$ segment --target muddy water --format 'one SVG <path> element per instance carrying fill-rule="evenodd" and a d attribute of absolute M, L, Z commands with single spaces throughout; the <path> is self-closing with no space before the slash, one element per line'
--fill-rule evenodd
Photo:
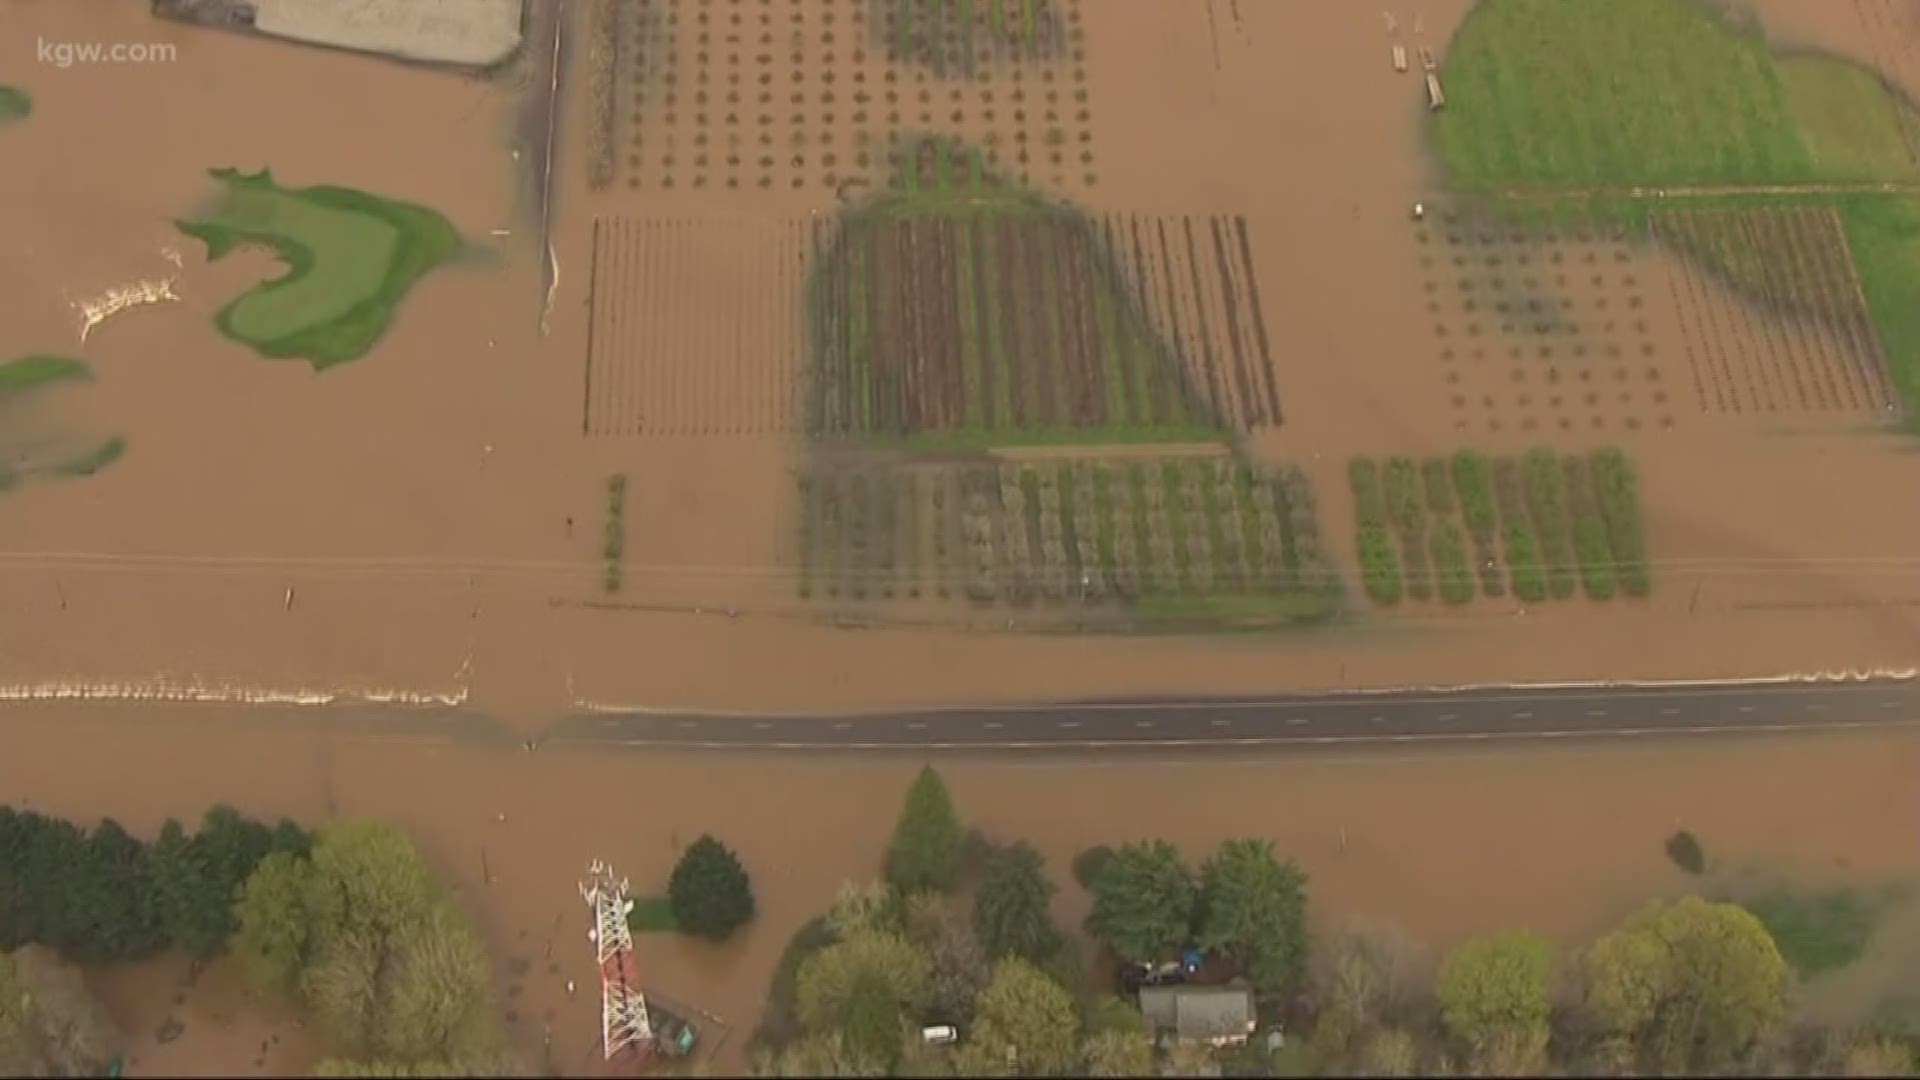
<path fill-rule="evenodd" d="M 780 152 L 777 183 L 660 187 L 663 147 L 647 142 L 638 185 L 588 193 L 582 154 L 563 151 L 555 184 L 560 285 L 549 337 L 537 337 L 541 260 L 511 154 L 514 123 L 538 104 L 525 71 L 491 83 L 152 22 L 130 6 L 12 0 L 7 12 L 51 39 L 169 41 L 180 49 L 171 65 L 48 68 L 10 37 L 7 67 L 38 99 L 33 121 L 10 127 L 0 205 L 34 207 L 6 222 L 21 254 L 0 263 L 14 348 L 79 350 L 101 373 L 89 409 L 129 437 L 129 456 L 98 479 L 14 492 L 0 529 L 19 617 L 1 625 L 0 680 L 201 678 L 462 694 L 532 727 L 572 701 L 764 707 L 1523 678 L 1658 677 L 1895 664 L 1914 655 L 1914 460 L 1852 435 L 1797 434 L 1682 415 L 1674 428 L 1554 436 L 1571 449 L 1617 440 L 1640 461 L 1662 586 L 1648 604 L 1527 612 L 1485 604 L 1463 613 L 1411 611 L 1364 630 L 1321 636 L 1163 642 L 1008 638 L 1002 612 L 972 631 L 837 631 L 811 625 L 793 590 L 791 402 L 794 307 L 763 298 L 798 281 L 790 232 L 835 205 L 833 188 Z M 1062 190 L 1101 212 L 1247 215 L 1286 425 L 1251 441 L 1256 454 L 1301 461 L 1320 488 L 1332 550 L 1351 547 L 1342 461 L 1349 455 L 1529 446 L 1519 412 L 1463 421 L 1452 412 L 1408 205 L 1433 193 L 1417 78 L 1392 72 L 1382 13 L 1343 6 L 1195 3 L 1082 7 L 1080 62 L 959 102 L 956 131 L 978 139 L 1005 125 L 1018 88 L 1036 120 L 1049 92 L 1085 92 L 1088 130 L 1098 181 L 1065 175 Z M 374 356 L 326 373 L 254 359 L 210 330 L 211 313 L 272 265 L 252 255 L 210 266 L 165 223 L 211 193 L 204 168 L 271 165 L 285 181 L 358 185 L 443 209 L 484 252 L 425 279 Z M 848 30 L 820 9 L 793 61 L 774 48 L 767 73 L 805 88 L 799 121 L 773 109 L 780 140 L 828 129 L 843 174 L 858 129 L 877 130 L 883 93 L 897 91 L 906 129 L 950 86 L 872 58 L 847 67 Z M 594 219 L 642 222 L 670 221 L 690 263 L 657 244 L 630 256 L 651 282 L 739 282 L 635 298 L 595 345 L 597 361 L 629 374 L 620 405 L 676 435 L 583 439 Z M 78 348 L 71 299 L 152 276 L 175 276 L 180 301 L 116 315 Z M 599 606 L 606 476 L 629 476 L 623 607 Z M 1400 42 L 1439 48 L 1465 4 L 1395 12 Z M 666 139 L 664 100 L 626 79 L 621 132 Z M 826 75 L 865 73 L 876 101 L 864 126 L 824 102 Z M 1647 337 L 1675 365 L 1688 345 L 1650 284 Z M 562 110 L 564 133 L 589 117 L 582 78 Z M 1862 501 L 1835 474 L 1888 494 Z M 836 32 L 837 68 L 815 38 Z M 757 237 L 783 238 L 771 261 Z"/>
<path fill-rule="evenodd" d="M 1031 838 L 1063 885 L 1055 913 L 1070 926 L 1083 918 L 1087 898 L 1068 880 L 1071 856 L 1089 844 L 1162 835 L 1196 858 L 1226 835 L 1268 835 L 1310 873 L 1314 922 L 1328 928 L 1358 916 L 1397 927 L 1437 948 L 1495 926 L 1527 925 L 1575 947 L 1648 898 L 1689 888 L 1659 848 L 1675 827 L 1696 831 L 1729 881 L 1756 871 L 1808 881 L 1883 882 L 1911 875 L 1917 836 L 1910 815 L 1888 811 L 1920 800 L 1920 745 L 1909 735 L 1857 733 L 1823 737 L 1567 746 L 1464 752 L 1134 759 L 951 759 L 941 764 L 963 816 L 994 836 Z M 197 726 L 190 710 L 21 710 L 0 774 L 9 801 L 83 817 L 111 813 L 133 829 L 151 832 L 165 815 L 194 816 L 214 790 L 252 814 L 389 818 L 409 827 L 484 926 L 501 970 L 499 983 L 522 1048 L 539 1059 L 543 1026 L 552 1025 L 557 1062 L 578 1069 L 596 1033 L 595 1005 L 565 992 L 566 979 L 590 988 L 593 970 L 574 884 L 589 858 L 608 858 L 643 891 L 659 886 L 679 848 L 706 831 L 737 848 L 753 876 L 760 918 L 725 948 L 643 936 L 638 955 L 647 985 L 719 1016 L 733 1031 L 718 1066 L 735 1067 L 784 939 L 830 900 L 840 882 L 875 876 L 895 805 L 918 762 L 892 758 L 654 755 L 496 749 L 324 735 L 316 730 Z M 210 1020 L 228 991 L 189 994 L 189 1036 L 163 1051 L 147 1043 L 147 1020 L 171 1007 L 153 1000 L 177 971 L 130 975 L 114 998 L 139 1024 L 136 1051 L 168 1069 L 249 1066 L 259 1049 Z M 268 1013 L 245 1030 L 285 1035 L 272 1067 L 296 1067 L 297 1038 Z"/>

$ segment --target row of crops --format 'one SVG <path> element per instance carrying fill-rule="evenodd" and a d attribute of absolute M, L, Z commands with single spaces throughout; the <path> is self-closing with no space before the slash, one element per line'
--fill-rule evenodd
<path fill-rule="evenodd" d="M 1128 605 L 1170 615 L 1299 620 L 1329 616 L 1339 604 L 1340 586 L 1322 544 L 1312 492 L 1297 467 L 1268 472 L 1222 457 L 1143 457 L 1118 460 L 983 461 L 959 465 L 809 471 L 798 478 L 802 509 L 799 591 L 803 597 L 847 600 L 964 598 L 978 605 Z"/>
<path fill-rule="evenodd" d="M 1358 522 L 1356 545 L 1364 589 L 1375 602 L 1389 606 L 1406 599 L 1464 605 L 1477 597 L 1513 596 L 1525 602 L 1572 598 L 1578 591 L 1595 600 L 1648 595 L 1650 582 L 1637 480 L 1630 461 L 1616 448 L 1576 456 L 1538 447 L 1519 457 L 1494 456 L 1463 449 L 1450 457 L 1354 459 L 1348 468 Z"/>

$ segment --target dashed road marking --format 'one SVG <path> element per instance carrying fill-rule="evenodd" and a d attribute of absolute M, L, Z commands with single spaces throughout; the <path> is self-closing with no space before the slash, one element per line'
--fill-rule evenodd
<path fill-rule="evenodd" d="M 1810 702 L 1805 705 L 1807 711 L 1824 711 L 1826 707 L 1825 703 L 1814 702 Z"/>
<path fill-rule="evenodd" d="M 753 725 L 756 730 L 765 730 L 769 729 L 773 726 L 771 722 L 765 721 L 758 721 Z"/>
<path fill-rule="evenodd" d="M 1586 710 L 1585 715 L 1594 718 L 1605 717 L 1607 714 L 1606 710 Z"/>
<path fill-rule="evenodd" d="M 1386 717 L 1377 715 L 1372 717 L 1371 718 L 1371 722 L 1375 724 L 1381 724 L 1385 723 Z"/>
<path fill-rule="evenodd" d="M 1680 714 L 1681 710 L 1677 708 L 1664 708 L 1660 711 L 1662 715 L 1675 716 Z"/>
<path fill-rule="evenodd" d="M 1057 721 L 1057 727 L 1070 729 L 1079 727 L 1081 722 L 1070 720 Z"/>
<path fill-rule="evenodd" d="M 1151 728 L 1155 726 L 1155 722 L 1151 720 L 1140 720 L 1135 722 L 1135 727 L 1143 729 Z"/>
<path fill-rule="evenodd" d="M 1742 713 L 1751 713 L 1755 712 L 1757 707 L 1753 705 L 1742 705 L 1738 707 L 1738 711 Z"/>
<path fill-rule="evenodd" d="M 927 726 L 926 721 L 909 721 L 906 726 L 912 730 L 924 730 Z"/>
<path fill-rule="evenodd" d="M 1003 722 L 999 721 L 987 721 L 982 725 L 986 728 L 992 730 L 996 730 L 1004 727 Z"/>
<path fill-rule="evenodd" d="M 1516 719 L 1531 719 L 1534 713 L 1527 711 L 1519 711 L 1510 714 L 1511 718 Z"/>
<path fill-rule="evenodd" d="M 1294 716 L 1286 718 L 1286 723 L 1290 725 L 1303 725 L 1310 722 L 1308 717 Z"/>
<path fill-rule="evenodd" d="M 1451 721 L 1457 719 L 1457 714 L 1449 713 L 1444 713 L 1439 715 L 1439 720 L 1444 721 Z"/>
<path fill-rule="evenodd" d="M 846 730 L 851 728 L 852 724 L 848 721 L 835 722 L 834 726 L 836 730 Z"/>
<path fill-rule="evenodd" d="M 1230 719 L 1214 719 L 1209 722 L 1214 727 L 1224 727 L 1229 726 L 1233 723 Z"/>
<path fill-rule="evenodd" d="M 683 729 L 691 729 L 699 726 L 697 721 L 689 720 L 681 720 L 678 726 Z M 771 725 L 763 723 L 757 727 L 764 728 Z"/>
<path fill-rule="evenodd" d="M 1894 709 L 1900 707 L 1900 702 L 1896 701 L 1883 701 L 1879 703 L 1879 707 L 1883 709 Z"/>

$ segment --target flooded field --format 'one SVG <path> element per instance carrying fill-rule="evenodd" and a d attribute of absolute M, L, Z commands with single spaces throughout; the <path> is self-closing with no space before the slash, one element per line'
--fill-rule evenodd
<path fill-rule="evenodd" d="M 1494 750 L 1224 756 L 940 759 L 962 818 L 995 837 L 1031 839 L 1062 886 L 1055 915 L 1077 926 L 1088 902 L 1067 871 L 1072 855 L 1095 843 L 1164 836 L 1194 854 L 1234 835 L 1268 836 L 1310 874 L 1310 917 L 1323 929 L 1357 918 L 1395 926 L 1438 951 L 1467 934 L 1522 924 L 1576 947 L 1648 898 L 1695 887 L 1661 852 L 1665 837 L 1682 826 L 1700 835 L 1714 860 L 1716 882 L 1756 871 L 1816 883 L 1904 880 L 1920 835 L 1906 808 L 1920 800 L 1920 742 L 1908 734 L 1852 733 L 1812 737 L 1550 744 Z M 197 815 L 212 791 L 253 815 L 390 818 L 415 832 L 431 860 L 478 917 L 493 947 L 518 1046 L 537 1062 L 549 1024 L 555 1063 L 578 1069 L 597 1036 L 592 960 L 575 885 L 590 858 L 610 859 L 642 892 L 659 888 L 680 847 L 709 831 L 737 850 L 752 876 L 760 916 L 724 949 L 649 935 L 637 940 L 646 985 L 719 1016 L 733 1032 L 718 1067 L 740 1067 L 739 1046 L 755 1021 L 773 964 L 793 929 L 829 904 L 840 882 L 877 877 L 883 845 L 918 760 L 906 757 L 650 754 L 427 743 L 198 721 L 191 710 L 67 709 L 19 708 L 0 776 L 10 802 L 80 818 L 111 813 L 134 831 L 151 832 L 166 815 Z M 246 1066 L 273 1035 L 272 1071 L 299 1068 L 300 1033 L 241 1008 L 231 974 L 213 969 L 183 1007 L 167 1005 L 174 967 L 113 977 L 109 993 L 132 1026 L 138 1071 Z M 155 1047 L 147 1029 L 183 1009 L 189 1030 L 177 1042 Z"/>
<path fill-rule="evenodd" d="M 1664 210 L 1646 234 L 1481 228 L 1439 173 L 1419 69 L 1395 72 L 1391 46 L 1443 53 L 1470 0 L 1377 7 L 1194 0 L 1041 3 L 1031 27 L 898 22 L 870 0 L 632 0 L 608 41 L 573 16 L 561 98 L 549 102 L 552 2 L 535 4 L 521 61 L 479 77 L 157 22 L 137 2 L 0 0 L 0 81 L 32 99 L 0 126 L 0 358 L 57 353 L 85 360 L 95 380 L 58 400 L 126 451 L 98 475 L 22 484 L 0 496 L 0 700 L 42 698 L 84 687 L 136 697 L 358 696 L 467 703 L 516 732 L 536 732 L 579 704 L 753 710 L 1522 681 L 1694 678 L 1913 666 L 1920 649 L 1920 458 L 1887 425 L 1900 401 L 1830 216 Z M 835 215 L 899 178 L 901 149 L 930 134 L 1096 224 L 1114 281 L 1168 348 L 1223 419 L 1209 452 L 1302 471 L 1354 618 L 1325 628 L 1214 636 L 1074 636 L 1018 605 L 824 603 L 800 531 L 802 478 L 826 461 L 806 436 L 812 359 L 806 289 Z M 1086 843 L 1162 834 L 1195 848 L 1237 831 L 1272 836 L 1313 874 L 1316 919 L 1386 919 L 1435 944 L 1519 922 L 1576 942 L 1678 880 L 1658 842 L 1683 823 L 1732 865 L 1790 866 L 1819 878 L 1880 878 L 1911 866 L 1920 765 L 1910 736 L 1861 736 L 1226 761 L 957 761 L 948 773 L 964 812 L 992 833 L 1031 836 L 1057 870 Z M 761 893 L 761 921 L 729 948 L 644 941 L 646 979 L 729 1022 L 733 1067 L 783 942 L 845 879 L 870 875 L 912 761 L 540 753 L 173 722 L 181 705 L 138 719 L 10 704 L 0 800 L 150 829 L 217 796 L 255 813 L 387 816 L 414 829 L 489 928 L 521 1048 L 572 1069 L 592 1050 L 591 973 L 573 881 L 593 856 L 652 883 L 702 830 L 740 848 Z M 1544 444 L 1563 454 L 1621 446 L 1637 467 L 1654 586 L 1646 599 L 1372 607 L 1359 592 L 1348 460 L 1476 449 L 1501 456 Z M 216 331 L 215 313 L 281 267 L 259 250 L 216 261 L 171 223 L 207 211 L 220 167 L 376 193 L 444 213 L 467 246 L 416 285 L 371 353 L 329 370 L 260 358 Z M 176 1002 L 177 968 L 113 975 L 107 992 L 141 1039 L 140 1070 L 299 1070 L 313 1050 L 287 1022 L 258 1020 L 231 972 L 212 971 Z M 1849 56 L 1920 94 L 1920 27 L 1896 0 L 1759 0 L 1741 5 L 1779 45 Z M 35 59 L 35 39 L 167 44 L 165 62 L 57 67 Z M 1092 343 L 1123 296 L 1068 330 L 1018 318 L 1020 334 L 1074 333 L 1061 399 L 1090 385 Z M 934 328 L 901 323 L 852 339 L 961 355 Z M 995 403 L 943 382 L 944 426 Z M 607 555 L 609 478 L 623 476 L 619 551 Z M 1065 445 L 1024 452 L 1116 459 L 1141 448 Z M 149 1033 L 184 1009 L 187 1034 L 153 1045 Z M 964 445 L 918 469 L 984 461 Z M 1770 266 L 1738 291 L 1727 267 Z M 551 182 L 543 176 L 550 117 L 558 121 Z"/>

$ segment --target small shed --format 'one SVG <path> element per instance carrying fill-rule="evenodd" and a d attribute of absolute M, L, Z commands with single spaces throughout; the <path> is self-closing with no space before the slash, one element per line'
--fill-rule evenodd
<path fill-rule="evenodd" d="M 1180 1042 L 1206 1043 L 1217 1047 L 1245 1043 L 1257 1028 L 1252 992 L 1247 987 L 1179 985 L 1141 988 L 1138 1001 L 1148 1031 L 1157 1038 L 1169 1036 Z"/>

